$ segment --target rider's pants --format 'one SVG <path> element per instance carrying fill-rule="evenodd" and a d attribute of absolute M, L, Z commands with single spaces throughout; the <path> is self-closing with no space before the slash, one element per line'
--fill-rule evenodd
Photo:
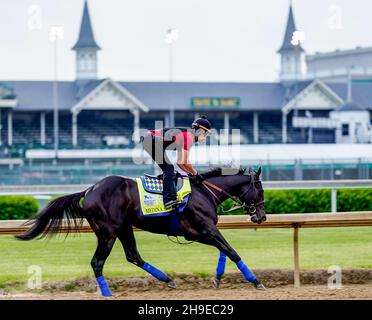
<path fill-rule="evenodd" d="M 163 145 L 162 137 L 157 137 L 150 135 L 145 135 L 143 141 L 143 148 L 152 158 L 156 162 L 163 172 L 163 197 L 164 203 L 168 202 L 177 198 L 176 192 L 175 181 L 175 173 L 173 164 L 170 161 L 165 153 L 165 149 Z"/>

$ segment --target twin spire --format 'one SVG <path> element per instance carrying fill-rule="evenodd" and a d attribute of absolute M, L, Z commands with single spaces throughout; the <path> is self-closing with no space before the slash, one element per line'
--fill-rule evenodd
<path fill-rule="evenodd" d="M 90 17 L 87 0 L 85 0 L 82 20 L 80 30 L 79 37 L 76 43 L 73 47 L 72 50 L 83 49 L 88 49 L 86 48 L 99 50 L 101 49 L 97 44 L 95 40 Z"/>
<path fill-rule="evenodd" d="M 83 15 L 80 30 L 79 37 L 76 43 L 71 50 L 83 49 L 87 49 L 86 48 L 99 50 L 101 49 L 98 45 L 95 40 L 89 12 L 87 0 L 85 0 L 84 5 Z M 290 4 L 288 17 L 286 29 L 282 45 L 278 51 L 278 53 L 282 53 L 282 52 L 295 49 L 295 47 L 300 50 L 304 51 L 300 44 L 297 46 L 292 45 L 292 38 L 295 31 L 297 31 L 294 18 L 292 6 L 292 1 Z"/>
<path fill-rule="evenodd" d="M 282 44 L 280 48 L 277 52 L 281 55 L 281 66 L 280 70 L 279 79 L 282 83 L 291 83 L 303 80 L 306 74 L 306 65 L 304 57 L 306 51 L 302 48 L 300 40 L 294 37 L 296 31 L 297 31 L 294 18 L 292 4 L 290 1 L 289 12 L 284 37 Z"/>
<path fill-rule="evenodd" d="M 84 81 L 87 80 L 93 80 L 97 79 L 98 75 L 98 62 L 97 51 L 101 50 L 96 41 L 95 40 L 92 26 L 89 12 L 87 0 L 85 0 L 84 7 L 79 36 L 77 42 L 72 48 L 76 53 L 76 79 Z"/>
<path fill-rule="evenodd" d="M 97 70 L 98 66 L 97 59 L 97 51 L 101 49 L 95 39 L 91 22 L 87 0 L 85 0 L 79 36 L 77 42 L 72 48 L 72 50 L 76 51 L 76 78 L 79 80 L 97 79 Z M 301 44 L 295 45 L 292 43 L 294 31 L 297 31 L 294 18 L 292 6 L 292 2 L 290 2 L 289 11 L 285 33 L 283 41 L 278 53 L 284 56 L 295 54 L 297 56 L 301 55 L 304 51 Z M 288 62 L 282 61 L 281 79 L 287 78 L 289 80 L 294 78 L 298 79 L 299 68 L 301 68 L 300 61 L 295 61 L 296 66 L 288 65 Z"/>
<path fill-rule="evenodd" d="M 294 18 L 292 6 L 292 3 L 290 3 L 289 12 L 288 16 L 286 29 L 282 45 L 278 51 L 278 53 L 282 53 L 286 51 L 298 50 L 299 51 L 304 52 L 304 50 L 301 46 L 301 44 L 296 45 L 296 46 L 292 44 L 292 40 L 294 32 L 297 31 Z"/>

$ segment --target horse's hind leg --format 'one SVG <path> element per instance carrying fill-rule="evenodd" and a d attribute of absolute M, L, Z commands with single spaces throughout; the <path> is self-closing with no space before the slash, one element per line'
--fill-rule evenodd
<path fill-rule="evenodd" d="M 91 265 L 92 267 L 98 284 L 102 295 L 107 297 L 112 296 L 111 292 L 105 279 L 103 275 L 103 269 L 105 262 L 111 251 L 117 237 L 112 232 L 108 232 L 108 230 L 104 230 L 100 229 L 96 234 L 98 239 L 98 244 L 95 252 L 93 257 L 91 261 Z"/>
<path fill-rule="evenodd" d="M 126 257 L 127 261 L 141 268 L 159 280 L 165 282 L 168 286 L 172 288 L 176 288 L 176 286 L 172 279 L 171 279 L 162 271 L 158 269 L 142 259 L 137 249 L 136 243 L 132 227 L 128 226 L 122 230 L 118 235 L 118 237 L 122 244 Z"/>

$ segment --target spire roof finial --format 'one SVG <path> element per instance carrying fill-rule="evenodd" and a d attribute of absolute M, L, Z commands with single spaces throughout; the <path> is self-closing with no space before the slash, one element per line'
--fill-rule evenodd
<path fill-rule="evenodd" d="M 279 48 L 278 53 L 283 53 L 281 52 L 287 51 L 298 50 L 303 52 L 304 50 L 301 45 L 301 44 L 296 45 L 292 44 L 292 40 L 294 32 L 297 31 L 294 18 L 292 4 L 292 0 L 290 0 L 289 12 L 288 16 L 286 29 L 284 37 L 283 42 L 280 49 Z"/>
<path fill-rule="evenodd" d="M 93 31 L 91 23 L 90 17 L 87 0 L 85 0 L 84 5 L 83 16 L 82 18 L 80 30 L 79 37 L 76 43 L 73 47 L 72 50 L 87 48 L 99 50 L 101 49 L 97 44 L 95 40 Z"/>

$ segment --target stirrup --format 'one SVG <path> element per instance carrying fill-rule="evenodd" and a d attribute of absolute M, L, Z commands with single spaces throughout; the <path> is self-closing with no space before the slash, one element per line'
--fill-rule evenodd
<path fill-rule="evenodd" d="M 172 200 L 166 203 L 164 203 L 165 208 L 168 209 L 174 208 L 182 205 L 186 203 L 184 200 L 174 199 L 176 200 Z"/>

